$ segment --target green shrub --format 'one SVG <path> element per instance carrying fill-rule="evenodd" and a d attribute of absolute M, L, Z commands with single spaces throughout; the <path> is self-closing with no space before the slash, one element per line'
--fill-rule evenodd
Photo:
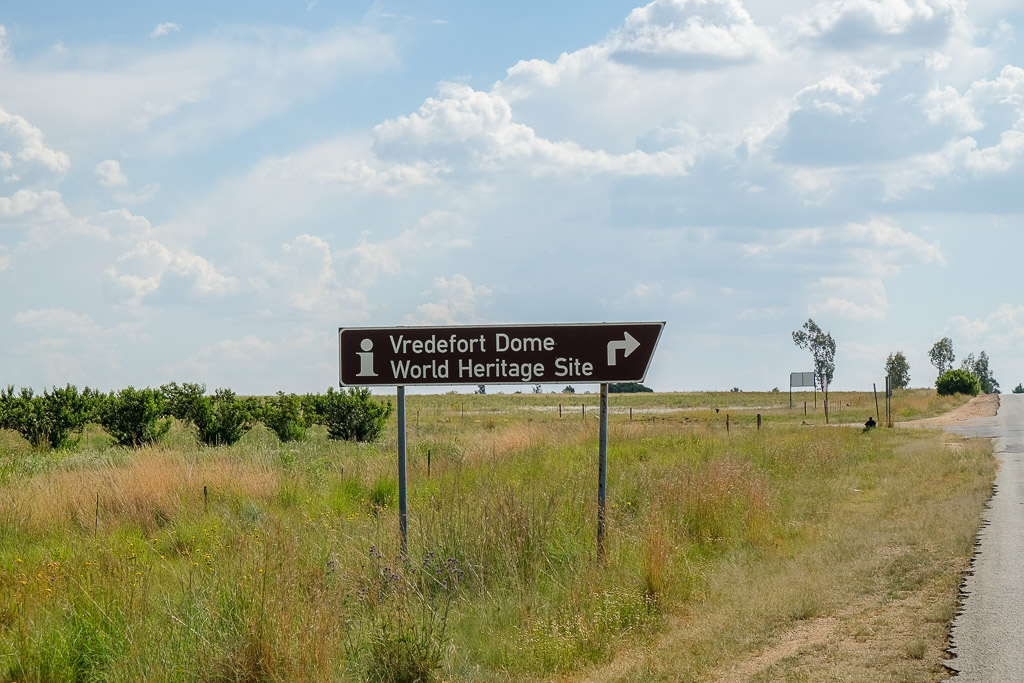
<path fill-rule="evenodd" d="M 193 420 L 199 432 L 200 439 L 207 445 L 232 445 L 251 429 L 255 421 L 254 411 L 251 402 L 238 398 L 231 389 L 216 389 L 214 396 L 205 396 Z"/>
<path fill-rule="evenodd" d="M 294 394 L 285 394 L 279 390 L 276 397 L 268 397 L 260 409 L 260 418 L 263 423 L 274 432 L 282 442 L 304 440 L 307 429 L 311 423 L 310 417 L 304 410 L 304 399 Z"/>
<path fill-rule="evenodd" d="M 197 428 L 200 440 L 207 445 L 232 445 L 251 429 L 255 421 L 258 408 L 252 399 L 239 399 L 232 390 L 221 388 L 216 390 L 213 396 L 205 395 L 205 385 L 188 383 L 179 386 L 173 382 L 160 388 L 166 399 L 168 413 L 174 417 L 192 424 Z"/>
<path fill-rule="evenodd" d="M 3 416 L 3 425 L 18 432 L 36 448 L 72 448 L 76 446 L 86 424 L 92 417 L 96 394 L 87 387 L 80 394 L 75 386 L 69 384 L 64 388 L 53 387 L 53 391 L 44 390 L 43 395 L 35 395 L 31 388 L 23 388 L 15 395 L 13 385 L 0 392 L 0 412 Z"/>
<path fill-rule="evenodd" d="M 976 396 L 982 391 L 981 383 L 977 376 L 966 370 L 962 369 L 947 370 L 936 380 L 937 394 L 942 395 L 967 394 L 972 396 Z"/>
<path fill-rule="evenodd" d="M 161 386 L 160 390 L 164 397 L 166 414 L 182 421 L 191 422 L 193 416 L 199 409 L 199 405 L 205 397 L 206 385 L 185 382 L 179 387 L 175 381 Z"/>
<path fill-rule="evenodd" d="M 391 403 L 382 403 L 372 400 L 370 390 L 365 388 L 351 388 L 346 392 L 329 388 L 327 394 L 306 398 L 311 405 L 311 413 L 321 423 L 327 426 L 329 438 L 340 440 L 353 440 L 363 442 L 376 440 L 382 434 L 393 408 Z"/>
<path fill-rule="evenodd" d="M 171 422 L 169 418 L 162 419 L 166 414 L 167 409 L 165 397 L 161 391 L 148 388 L 137 390 L 131 386 L 116 393 L 112 392 L 98 401 L 96 411 L 98 422 L 114 439 L 118 445 L 137 448 L 158 442 L 170 429 Z"/>

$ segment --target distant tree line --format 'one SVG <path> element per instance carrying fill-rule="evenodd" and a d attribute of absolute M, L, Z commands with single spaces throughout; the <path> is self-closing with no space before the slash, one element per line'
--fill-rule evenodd
<path fill-rule="evenodd" d="M 620 383 L 610 383 L 608 389 L 609 393 L 642 393 L 653 392 L 653 390 L 640 383 L 634 382 L 622 382 Z"/>
<path fill-rule="evenodd" d="M 1000 393 L 1000 385 L 993 375 L 987 353 L 983 350 L 976 356 L 971 352 L 961 362 L 960 368 L 954 368 L 955 356 L 952 339 L 944 337 L 933 345 L 929 352 L 929 358 L 940 374 L 935 382 L 938 393 L 942 395 L 950 395 L 956 393 L 971 394 L 969 395 Z"/>
<path fill-rule="evenodd" d="M 80 392 L 71 384 L 37 394 L 30 388 L 22 388 L 16 393 L 13 386 L 0 390 L 0 427 L 16 431 L 35 447 L 42 449 L 70 449 L 76 446 L 87 424 L 97 422 L 119 445 L 136 448 L 159 442 L 170 430 L 172 418 L 195 427 L 198 441 L 211 446 L 233 444 L 261 421 L 284 442 L 305 439 L 307 429 L 314 424 L 326 426 L 329 438 L 341 440 L 372 441 L 381 436 L 392 411 L 392 404 L 372 400 L 369 389 L 352 388 L 347 391 L 328 390 L 326 394 L 279 394 L 268 397 L 238 397 L 232 390 L 221 388 L 209 396 L 203 384 L 173 382 L 157 388 L 136 389 L 132 387 L 105 394 L 87 387 Z"/>
<path fill-rule="evenodd" d="M 935 381 L 938 394 L 945 395 L 957 393 L 976 395 L 980 393 L 1000 393 L 1000 387 L 992 372 L 988 355 L 983 349 L 977 355 L 970 353 L 962 360 L 959 368 L 953 367 L 956 359 L 952 339 L 945 336 L 933 345 L 929 352 L 929 358 L 940 374 Z M 826 392 L 834 377 L 836 344 L 830 333 L 825 332 L 813 319 L 808 319 L 800 329 L 792 333 L 793 341 L 799 348 L 809 350 L 812 356 L 816 386 Z M 910 381 L 910 366 L 902 350 L 889 354 L 884 367 L 885 376 L 890 378 L 890 386 L 894 389 L 906 388 Z M 1018 385 L 1014 393 L 1024 393 L 1024 385 Z"/>

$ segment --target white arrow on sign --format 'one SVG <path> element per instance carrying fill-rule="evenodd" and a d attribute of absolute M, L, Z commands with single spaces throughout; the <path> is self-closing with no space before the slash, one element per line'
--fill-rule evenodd
<path fill-rule="evenodd" d="M 608 343 L 607 348 L 607 362 L 610 367 L 616 365 L 616 350 L 624 350 L 624 357 L 627 357 L 640 346 L 640 343 L 626 331 L 624 340 L 620 341 L 613 341 Z"/>

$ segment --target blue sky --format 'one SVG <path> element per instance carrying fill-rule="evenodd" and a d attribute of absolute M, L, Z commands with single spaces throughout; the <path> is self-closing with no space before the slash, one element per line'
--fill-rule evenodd
<path fill-rule="evenodd" d="M 1024 380 L 1024 306 L 1020 286 L 1022 182 L 1024 178 L 1024 12 L 1017 2 L 942 0 L 660 0 L 647 4 L 619 2 L 338 2 L 309 0 L 277 3 L 3 3 L 0 13 L 0 383 L 40 388 L 67 382 L 107 389 L 190 380 L 247 393 L 322 391 L 337 381 L 337 327 L 661 320 L 668 322 L 646 383 L 657 390 L 786 389 L 789 371 L 811 370 L 809 354 L 794 347 L 790 334 L 811 317 L 837 340 L 835 388 L 870 390 L 891 351 L 905 352 L 915 387 L 934 382 L 926 351 L 942 336 L 952 337 L 958 358 L 985 350 L 1004 392 Z"/>

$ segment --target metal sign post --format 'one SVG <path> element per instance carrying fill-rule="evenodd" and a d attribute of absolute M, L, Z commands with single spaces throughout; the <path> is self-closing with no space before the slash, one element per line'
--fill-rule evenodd
<path fill-rule="evenodd" d="M 597 551 L 598 559 L 602 561 L 605 559 L 605 524 L 607 477 L 607 439 L 608 417 L 608 399 L 609 387 L 608 383 L 601 383 L 600 388 L 600 424 L 599 447 L 598 486 L 597 535 Z"/>
<path fill-rule="evenodd" d="M 399 518 L 401 537 L 402 556 L 407 556 L 407 510 L 406 447 L 406 415 L 405 386 L 399 385 L 397 389 L 398 433 L 398 463 L 399 485 Z"/>
<path fill-rule="evenodd" d="M 406 412 L 405 391 L 407 385 L 453 385 L 567 383 L 599 383 L 601 388 L 598 490 L 598 557 L 605 557 L 608 400 L 609 382 L 643 382 L 665 322 L 583 323 L 585 324 L 363 328 L 339 328 L 339 382 L 341 386 L 397 386 L 398 420 L 399 516 L 403 554 L 407 554 Z"/>

